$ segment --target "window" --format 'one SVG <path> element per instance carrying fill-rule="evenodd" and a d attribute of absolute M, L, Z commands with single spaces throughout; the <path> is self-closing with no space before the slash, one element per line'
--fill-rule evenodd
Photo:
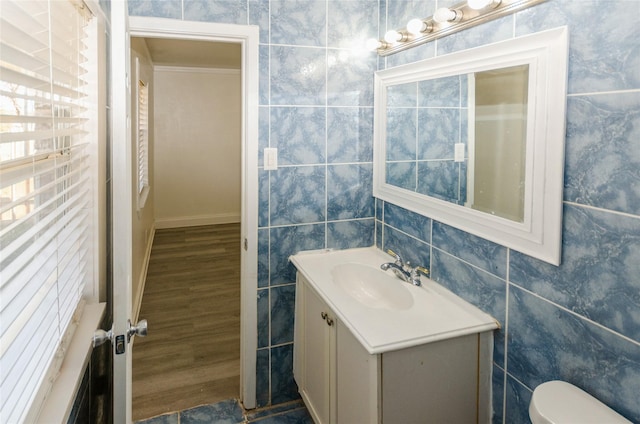
<path fill-rule="evenodd" d="M 94 85 L 89 83 L 91 73 L 85 56 L 89 16 L 86 8 L 79 2 L 51 0 L 16 1 L 2 0 L 0 4 L 1 49 L 0 62 L 0 366 L 0 422 L 21 422 L 27 420 L 32 407 L 51 383 L 49 375 L 54 373 L 65 351 L 61 346 L 66 337 L 73 317 L 81 304 L 85 285 L 93 283 L 93 191 L 96 183 L 92 167 L 91 107 L 86 99 Z"/>
<path fill-rule="evenodd" d="M 138 79 L 138 123 L 137 146 L 137 164 L 138 210 L 144 208 L 149 190 L 149 105 L 149 90 L 148 83 Z M 140 67 L 138 59 L 136 61 L 138 75 Z"/>

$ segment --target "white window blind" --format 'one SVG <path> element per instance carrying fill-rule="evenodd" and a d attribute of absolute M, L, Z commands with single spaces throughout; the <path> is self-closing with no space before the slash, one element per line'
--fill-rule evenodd
<path fill-rule="evenodd" d="M 149 105 L 149 89 L 148 84 L 141 80 L 138 80 L 138 126 L 137 149 L 138 181 L 138 208 L 142 209 L 146 201 L 147 194 L 149 187 Z"/>
<path fill-rule="evenodd" d="M 72 2 L 56 0 L 0 0 L 0 370 L 0 423 L 23 422 L 41 386 L 48 384 L 44 376 L 62 354 L 60 342 L 80 301 L 84 285 L 92 278 L 92 234 L 90 212 L 93 186 L 87 144 L 86 76 L 84 50 L 86 19 Z"/>

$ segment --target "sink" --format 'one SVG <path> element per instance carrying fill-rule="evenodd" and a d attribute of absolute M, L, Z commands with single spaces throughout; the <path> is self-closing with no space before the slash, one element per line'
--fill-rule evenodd
<path fill-rule="evenodd" d="M 376 309 L 397 310 L 404 310 L 409 309 L 413 306 L 414 300 L 407 283 L 403 282 L 393 275 L 384 273 L 382 270 L 367 265 L 357 264 L 341 264 L 332 268 L 331 273 L 333 282 L 351 297 L 365 306 Z"/>

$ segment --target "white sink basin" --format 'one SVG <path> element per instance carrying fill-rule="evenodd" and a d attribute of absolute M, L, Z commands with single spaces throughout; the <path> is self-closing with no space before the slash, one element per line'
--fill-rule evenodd
<path fill-rule="evenodd" d="M 350 296 L 365 306 L 376 309 L 397 310 L 407 310 L 413 306 L 414 300 L 408 289 L 407 284 L 391 274 L 387 274 L 380 269 L 366 265 L 358 264 L 344 264 L 333 267 L 331 271 L 333 282 L 343 290 Z"/>

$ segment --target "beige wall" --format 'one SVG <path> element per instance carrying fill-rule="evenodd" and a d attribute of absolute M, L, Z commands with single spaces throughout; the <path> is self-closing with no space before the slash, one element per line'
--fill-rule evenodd
<path fill-rule="evenodd" d="M 155 197 L 156 227 L 163 228 L 233 222 L 240 222 L 241 168 L 241 78 L 239 70 L 155 67 L 155 154 Z"/>
<path fill-rule="evenodd" d="M 131 42 L 132 92 L 132 118 L 131 122 L 132 132 L 132 153 L 133 179 L 132 200 L 133 208 L 132 213 L 133 287 L 134 323 L 137 319 L 137 313 L 141 299 L 144 282 L 153 237 L 155 217 L 154 210 L 154 166 L 153 162 L 154 140 L 153 124 L 154 120 L 153 102 L 154 94 L 153 67 L 147 47 L 143 38 L 132 38 Z M 149 87 L 149 172 L 150 190 L 144 207 L 138 210 L 136 145 L 137 133 L 137 82 L 139 78 L 145 81 Z M 140 62 L 140 74 L 136 76 L 136 57 Z"/>

